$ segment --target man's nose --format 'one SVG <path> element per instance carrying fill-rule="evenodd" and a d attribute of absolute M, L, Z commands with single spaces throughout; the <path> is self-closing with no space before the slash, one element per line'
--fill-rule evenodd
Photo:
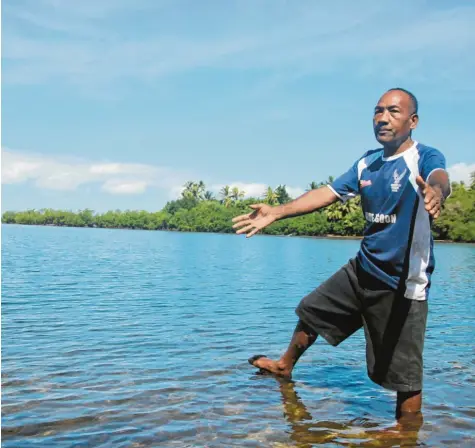
<path fill-rule="evenodd" d="M 386 109 L 384 109 L 380 115 L 379 115 L 377 119 L 377 123 L 388 123 L 389 119 L 389 111 Z"/>

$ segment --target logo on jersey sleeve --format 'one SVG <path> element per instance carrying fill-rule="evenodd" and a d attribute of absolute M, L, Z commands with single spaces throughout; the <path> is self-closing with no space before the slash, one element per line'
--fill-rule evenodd
<path fill-rule="evenodd" d="M 398 192 L 401 186 L 401 179 L 403 178 L 407 171 L 407 167 L 401 174 L 398 174 L 397 169 L 395 169 L 393 175 L 394 183 L 391 184 L 391 190 L 394 192 Z"/>
<path fill-rule="evenodd" d="M 363 187 L 371 186 L 372 184 L 371 180 L 360 180 L 360 188 L 365 188 Z"/>

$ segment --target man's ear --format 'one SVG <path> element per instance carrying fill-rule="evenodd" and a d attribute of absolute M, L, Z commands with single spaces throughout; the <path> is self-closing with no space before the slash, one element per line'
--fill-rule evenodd
<path fill-rule="evenodd" d="M 411 123 L 410 128 L 411 130 L 416 129 L 417 126 L 419 122 L 419 117 L 417 113 L 413 113 L 411 117 Z"/>

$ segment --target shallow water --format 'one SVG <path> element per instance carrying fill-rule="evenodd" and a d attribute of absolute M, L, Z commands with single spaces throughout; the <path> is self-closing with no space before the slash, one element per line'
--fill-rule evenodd
<path fill-rule="evenodd" d="M 379 446 L 474 446 L 475 416 L 475 246 L 436 244 L 437 265 L 431 296 L 425 355 L 424 423 L 404 432 L 394 428 L 394 394 L 373 384 L 366 376 L 364 338 L 361 331 L 335 349 L 320 339 L 300 360 L 291 383 L 260 375 L 245 361 L 251 354 L 262 353 L 277 357 L 287 345 L 296 322 L 294 310 L 303 295 L 309 292 L 357 252 L 359 241 L 268 237 L 246 238 L 233 235 L 195 234 L 138 231 L 11 226 L 2 226 L 2 447 L 137 447 L 160 446 L 194 447 Z"/>

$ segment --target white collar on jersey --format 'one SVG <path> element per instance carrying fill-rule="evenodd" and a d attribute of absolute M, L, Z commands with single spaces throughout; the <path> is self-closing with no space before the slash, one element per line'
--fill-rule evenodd
<path fill-rule="evenodd" d="M 382 160 L 385 161 L 391 161 L 399 158 L 403 156 L 409 151 L 414 151 L 418 144 L 418 142 L 414 140 L 413 143 L 413 145 L 409 148 L 401 153 L 385 158 L 383 154 L 382 156 Z"/>

